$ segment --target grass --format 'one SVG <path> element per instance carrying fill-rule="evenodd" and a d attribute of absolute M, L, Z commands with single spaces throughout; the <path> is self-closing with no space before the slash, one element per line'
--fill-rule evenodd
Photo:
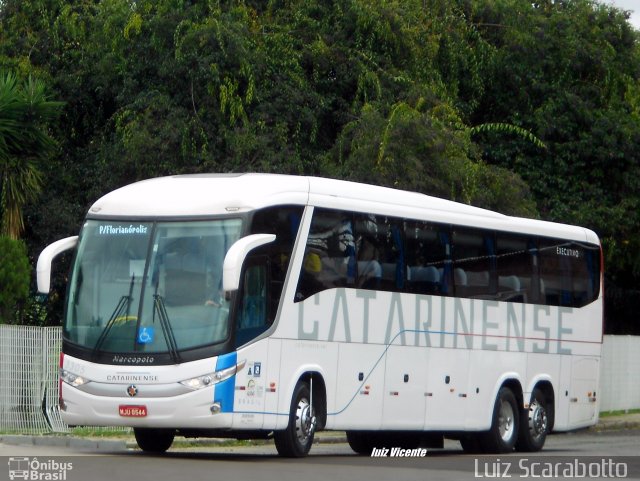
<path fill-rule="evenodd" d="M 71 429 L 68 434 L 73 436 L 80 437 L 110 438 L 116 438 L 120 439 L 134 436 L 131 428 L 118 428 L 96 427 L 76 427 Z"/>
<path fill-rule="evenodd" d="M 605 417 L 612 417 L 625 415 L 630 414 L 636 414 L 640 413 L 640 409 L 631 409 L 629 410 L 620 410 L 608 411 L 600 412 L 599 416 L 602 418 Z"/>
<path fill-rule="evenodd" d="M 122 438 L 133 437 L 133 431 L 129 428 L 116 428 L 84 427 L 71 428 L 68 432 L 38 431 L 10 429 L 0 429 L 0 435 L 20 435 L 43 436 L 63 436 L 84 437 L 107 438 Z"/>
<path fill-rule="evenodd" d="M 71 429 L 66 433 L 59 432 L 35 433 L 28 433 L 24 431 L 10 430 L 0 430 L 0 435 L 21 435 L 44 436 L 50 437 L 55 436 L 63 437 L 67 436 L 85 438 L 112 439 L 123 440 L 129 443 L 135 444 L 135 440 L 132 428 L 86 427 L 76 427 Z M 261 445 L 270 443 L 269 441 L 260 439 L 256 440 L 243 440 L 211 438 L 188 438 L 176 437 L 172 447 L 177 448 L 204 447 L 237 447 Z"/>

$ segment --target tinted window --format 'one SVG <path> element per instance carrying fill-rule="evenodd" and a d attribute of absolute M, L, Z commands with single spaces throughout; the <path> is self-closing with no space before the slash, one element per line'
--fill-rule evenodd
<path fill-rule="evenodd" d="M 509 302 L 532 303 L 578 307 L 592 302 L 599 296 L 600 274 L 599 247 L 566 241 L 480 229 L 461 227 L 375 215 L 315 209 L 296 297 L 301 300 L 324 289 L 347 287 L 495 300 Z"/>
<path fill-rule="evenodd" d="M 406 267 L 405 250 L 403 237 L 403 225 L 401 219 L 384 216 L 363 215 L 357 214 L 355 218 L 357 242 L 357 256 L 358 286 L 363 288 L 393 291 L 403 291 L 405 284 L 405 275 Z"/>
<path fill-rule="evenodd" d="M 447 280 L 451 271 L 448 253 L 448 232 L 443 226 L 417 221 L 408 221 L 405 228 L 405 237 L 407 257 L 408 283 L 408 290 L 415 293 L 430 294 L 447 294 L 449 284 Z"/>
<path fill-rule="evenodd" d="M 315 209 L 306 246 L 304 258 L 296 295 L 296 300 L 301 300 L 323 290 L 338 287 L 355 287 L 357 267 L 355 247 L 355 239 L 353 233 L 353 219 L 350 213 L 320 209 Z"/>
<path fill-rule="evenodd" d="M 300 224 L 303 208 L 299 206 L 279 206 L 264 209 L 255 213 L 252 220 L 251 229 L 251 234 L 276 234 L 276 241 L 261 247 L 251 254 L 251 257 L 258 256 L 265 256 L 267 260 L 269 293 L 266 309 L 266 317 L 269 323 L 273 322 L 281 296 L 293 249 L 294 244 Z"/>
<path fill-rule="evenodd" d="M 267 266 L 269 263 L 267 259 L 254 258 L 255 265 L 247 265 L 243 276 L 241 288 L 242 290 L 241 301 L 238 307 L 238 311 L 236 323 L 236 346 L 242 345 L 256 337 L 267 329 L 271 323 L 267 316 L 267 300 L 269 296 L 267 278 Z"/>
<path fill-rule="evenodd" d="M 533 284 L 534 265 L 533 261 L 532 242 L 528 237 L 499 233 L 496 237 L 496 259 L 497 281 L 497 299 L 504 301 L 517 302 L 534 302 L 537 298 L 534 293 Z"/>
<path fill-rule="evenodd" d="M 493 233 L 488 231 L 454 228 L 452 238 L 453 270 L 454 290 L 456 297 L 469 297 L 488 298 L 495 297 L 497 289 L 495 274 L 495 243 Z"/>
<path fill-rule="evenodd" d="M 381 240 L 386 226 L 380 225 L 377 217 L 373 215 L 366 215 L 356 214 L 354 218 L 355 224 L 356 239 L 357 275 L 357 287 L 365 289 L 381 289 L 382 285 L 382 259 L 387 257 L 384 244 Z"/>
<path fill-rule="evenodd" d="M 588 246 L 573 242 L 545 238 L 539 240 L 540 286 L 540 292 L 543 304 L 577 307 L 583 306 L 593 301 L 599 295 L 599 249 L 594 246 Z"/>

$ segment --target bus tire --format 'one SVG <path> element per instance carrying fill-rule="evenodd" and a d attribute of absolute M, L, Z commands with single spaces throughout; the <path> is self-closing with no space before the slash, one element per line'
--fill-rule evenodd
<path fill-rule="evenodd" d="M 286 457 L 305 457 L 309 452 L 313 443 L 317 422 L 314 410 L 310 403 L 311 396 L 308 384 L 304 382 L 299 382 L 296 387 L 293 394 L 290 410 L 288 427 L 284 430 L 274 432 L 274 439 L 277 450 L 280 455 Z"/>
<path fill-rule="evenodd" d="M 532 393 L 529 408 L 522 411 L 520 417 L 520 426 L 516 450 L 523 452 L 534 452 L 539 451 L 543 448 L 549 428 L 548 408 L 546 398 L 542 390 L 535 388 Z"/>
<path fill-rule="evenodd" d="M 513 393 L 508 387 L 502 387 L 498 393 L 494 407 L 491 426 L 490 430 L 481 436 L 481 443 L 484 452 L 493 454 L 506 453 L 513 451 L 515 445 L 518 438 L 520 409 Z"/>
<path fill-rule="evenodd" d="M 361 455 L 370 455 L 374 447 L 376 447 L 376 439 L 373 433 L 368 432 L 364 431 L 346 431 L 347 442 L 353 451 Z"/>
<path fill-rule="evenodd" d="M 134 428 L 134 433 L 136 441 L 141 450 L 152 453 L 163 453 L 171 447 L 175 436 L 175 431 L 171 429 L 138 428 Z"/>

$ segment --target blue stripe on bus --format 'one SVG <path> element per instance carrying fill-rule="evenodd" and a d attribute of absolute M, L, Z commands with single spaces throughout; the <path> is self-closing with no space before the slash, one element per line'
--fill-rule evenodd
<path fill-rule="evenodd" d="M 215 385 L 214 398 L 214 402 L 220 403 L 221 407 L 221 412 L 226 413 L 233 413 L 234 403 L 235 381 L 236 377 L 235 375 Z M 215 370 L 218 371 L 237 365 L 237 352 L 233 352 L 218 357 Z"/>

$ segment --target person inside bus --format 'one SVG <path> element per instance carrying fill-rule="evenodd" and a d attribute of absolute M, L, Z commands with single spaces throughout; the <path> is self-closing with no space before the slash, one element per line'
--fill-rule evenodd
<path fill-rule="evenodd" d="M 317 275 L 326 288 L 351 286 L 355 284 L 356 270 L 355 241 L 352 226 L 350 219 L 333 215 L 323 221 L 330 225 L 328 229 L 310 234 L 307 243 L 308 250 L 316 253 L 321 263 L 321 268 Z"/>
<path fill-rule="evenodd" d="M 305 255 L 301 272 L 301 277 L 298 283 L 298 290 L 296 294 L 296 300 L 303 300 L 316 293 L 322 291 L 325 287 L 320 278 L 323 266 L 322 261 L 318 253 L 308 249 Z"/>
<path fill-rule="evenodd" d="M 360 240 L 358 252 L 358 279 L 357 286 L 361 288 L 370 289 L 378 289 L 382 275 L 382 267 L 379 261 L 379 251 L 373 243 L 368 237 L 364 237 Z"/>

